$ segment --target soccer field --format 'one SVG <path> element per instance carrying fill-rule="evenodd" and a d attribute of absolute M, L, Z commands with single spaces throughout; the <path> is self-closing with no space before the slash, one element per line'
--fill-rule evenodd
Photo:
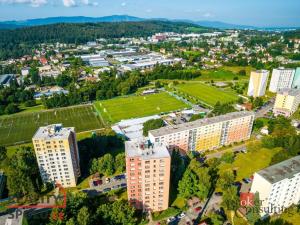
<path fill-rule="evenodd" d="M 0 117 L 0 145 L 9 145 L 23 142 L 30 141 L 32 137 L 36 131 L 38 127 L 43 126 L 50 124 L 57 123 L 62 123 L 66 127 L 75 127 L 76 132 L 78 132 L 102 128 L 105 127 L 97 115 L 93 106 L 91 105 L 82 106 L 70 107 L 52 110 L 30 113 L 26 113 L 17 115 L 5 116 Z"/>
<path fill-rule="evenodd" d="M 185 84 L 181 84 L 176 86 L 175 88 L 179 91 L 190 96 L 194 97 L 207 104 L 211 106 L 213 106 L 219 101 L 222 103 L 231 102 L 235 101 L 238 99 L 238 95 L 233 92 L 229 91 L 223 91 L 217 88 L 201 83 L 187 83 Z"/>
<path fill-rule="evenodd" d="M 97 108 L 104 118 L 107 118 L 111 122 L 117 122 L 123 119 L 126 119 L 142 117 L 158 114 L 164 112 L 168 112 L 189 107 L 185 103 L 171 96 L 167 93 L 163 92 L 163 93 L 154 94 L 145 96 L 132 96 L 124 98 L 117 98 L 109 100 L 99 101 L 95 103 L 96 108 Z"/>

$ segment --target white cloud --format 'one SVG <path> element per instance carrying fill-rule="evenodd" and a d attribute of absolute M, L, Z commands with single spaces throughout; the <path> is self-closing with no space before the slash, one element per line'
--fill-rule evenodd
<path fill-rule="evenodd" d="M 210 18 L 215 16 L 212 14 L 213 13 L 207 12 L 203 14 L 203 17 Z"/>
<path fill-rule="evenodd" d="M 124 7 L 128 4 L 126 2 L 122 2 L 121 5 L 122 6 Z"/>
<path fill-rule="evenodd" d="M 33 7 L 38 7 L 44 5 L 48 3 L 47 0 L 0 0 L 0 3 L 15 4 L 28 4 Z"/>
<path fill-rule="evenodd" d="M 63 0 L 63 5 L 66 7 L 72 7 L 76 6 L 76 2 L 73 0 Z"/>

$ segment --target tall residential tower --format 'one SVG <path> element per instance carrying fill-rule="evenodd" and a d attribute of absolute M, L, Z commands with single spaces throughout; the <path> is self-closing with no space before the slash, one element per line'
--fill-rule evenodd
<path fill-rule="evenodd" d="M 75 187 L 77 180 L 80 175 L 79 155 L 75 132 L 73 128 L 65 128 L 60 124 L 55 124 L 39 128 L 32 139 L 39 168 L 40 172 L 43 182 L 58 183 L 65 187 Z"/>
<path fill-rule="evenodd" d="M 282 68 L 282 67 L 277 69 L 273 69 L 272 76 L 270 83 L 269 90 L 271 92 L 276 93 L 281 90 L 287 88 L 291 88 L 294 79 L 295 71 L 294 69 L 290 69 Z"/>
<path fill-rule="evenodd" d="M 127 184 L 128 199 L 131 205 L 144 211 L 152 211 L 152 212 L 165 210 L 168 208 L 169 198 L 170 175 L 171 157 L 165 145 L 158 143 L 153 144 L 148 141 L 127 141 L 125 144 L 126 162 Z"/>
<path fill-rule="evenodd" d="M 264 96 L 265 94 L 266 89 L 268 80 L 269 72 L 270 71 L 264 70 L 260 70 L 256 71 L 253 71 L 251 72 L 249 84 L 248 89 L 248 96 L 259 97 Z"/>

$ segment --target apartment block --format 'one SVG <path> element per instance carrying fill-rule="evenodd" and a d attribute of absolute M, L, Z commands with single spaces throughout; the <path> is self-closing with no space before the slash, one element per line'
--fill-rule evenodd
<path fill-rule="evenodd" d="M 251 188 L 251 193 L 255 193 L 258 192 L 261 203 L 261 210 L 262 208 L 261 216 L 267 215 L 271 215 L 275 213 L 279 214 L 283 212 L 283 210 L 289 207 L 294 204 L 300 204 L 300 155 L 295 157 L 271 166 L 255 173 L 253 181 Z"/>
<path fill-rule="evenodd" d="M 293 78 L 292 88 L 296 89 L 300 89 L 300 67 L 298 67 L 295 72 L 294 79 Z"/>
<path fill-rule="evenodd" d="M 269 91 L 276 93 L 281 90 L 287 88 L 291 88 L 294 79 L 295 71 L 294 69 L 290 69 L 282 68 L 282 67 L 277 69 L 273 69 L 271 81 L 270 82 Z"/>
<path fill-rule="evenodd" d="M 202 119 L 178 125 L 165 127 L 155 130 L 149 131 L 149 138 L 152 143 L 163 143 L 167 146 L 171 147 L 178 147 L 186 151 L 203 151 L 216 149 L 223 146 L 249 139 L 252 131 L 254 116 L 253 112 L 242 111 L 244 112 L 235 112 L 215 117 Z"/>
<path fill-rule="evenodd" d="M 157 143 L 153 144 L 149 141 L 125 141 L 126 162 L 127 184 L 128 199 L 131 205 L 144 211 L 152 211 L 152 212 L 165 210 L 168 208 L 169 196 L 170 177 L 171 157 L 166 146 L 161 143 Z"/>
<path fill-rule="evenodd" d="M 300 90 L 296 89 L 282 89 L 282 90 L 278 92 L 276 98 L 273 110 L 274 115 L 276 116 L 281 115 L 286 117 L 290 117 L 294 112 L 296 112 L 300 103 Z"/>
<path fill-rule="evenodd" d="M 264 96 L 265 94 L 266 89 L 268 80 L 269 72 L 270 71 L 264 70 L 260 70 L 256 71 L 253 71 L 251 72 L 249 84 L 248 89 L 248 96 L 259 97 Z"/>
<path fill-rule="evenodd" d="M 60 124 L 55 124 L 39 128 L 32 139 L 39 168 L 40 172 L 43 182 L 58 183 L 65 187 L 75 187 L 80 174 L 79 155 L 75 131 L 73 127 L 65 128 Z"/>

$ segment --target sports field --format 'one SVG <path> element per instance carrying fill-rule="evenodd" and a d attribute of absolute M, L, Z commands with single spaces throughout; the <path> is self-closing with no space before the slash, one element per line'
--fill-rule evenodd
<path fill-rule="evenodd" d="M 100 120 L 95 111 L 94 107 L 91 105 L 82 106 L 70 107 L 52 110 L 42 111 L 40 112 L 26 113 L 8 116 L 4 116 L 0 117 L 0 145 L 8 145 L 30 141 L 32 137 L 36 131 L 38 127 L 43 126 L 50 124 L 57 123 L 61 123 L 67 127 L 75 127 L 77 133 L 78 132 L 102 128 L 103 124 Z"/>
<path fill-rule="evenodd" d="M 132 118 L 143 117 L 158 114 L 164 112 L 168 112 L 189 107 L 185 103 L 169 95 L 168 93 L 163 92 L 161 93 L 144 96 L 132 96 L 124 98 L 117 98 L 109 100 L 99 101 L 95 103 L 96 109 L 100 112 L 103 117 L 107 119 L 111 122 L 117 122 L 123 119 L 128 119 Z"/>
<path fill-rule="evenodd" d="M 234 92 L 228 91 L 224 91 L 214 87 L 202 83 L 196 82 L 192 82 L 194 83 L 188 83 L 177 85 L 176 88 L 178 91 L 193 97 L 200 100 L 200 101 L 205 103 L 211 106 L 213 106 L 219 101 L 222 103 L 237 101 L 238 97 Z"/>

